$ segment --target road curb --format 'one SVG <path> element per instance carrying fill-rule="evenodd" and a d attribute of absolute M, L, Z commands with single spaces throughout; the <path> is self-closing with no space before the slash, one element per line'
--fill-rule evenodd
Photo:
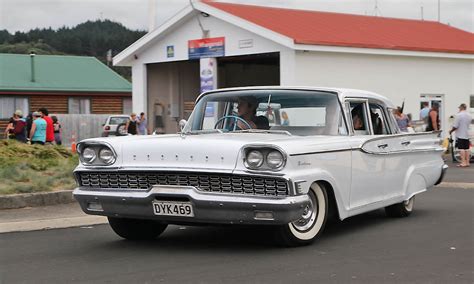
<path fill-rule="evenodd" d="M 78 216 L 80 217 L 59 218 L 55 219 L 35 220 L 18 221 L 12 222 L 0 223 L 0 234 L 3 233 L 22 232 L 43 230 L 67 228 L 99 225 L 108 223 L 107 218 L 103 216 Z"/>
<path fill-rule="evenodd" d="M 65 204 L 75 202 L 72 194 L 72 190 L 64 190 L 62 191 L 35 193 L 20 194 L 6 195 L 0 196 L 0 210 L 5 209 L 14 209 L 28 207 L 35 207 L 53 205 L 61 204 Z"/>

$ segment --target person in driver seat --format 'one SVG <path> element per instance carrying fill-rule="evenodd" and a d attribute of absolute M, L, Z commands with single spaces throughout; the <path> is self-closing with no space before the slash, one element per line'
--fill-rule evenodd
<path fill-rule="evenodd" d="M 258 107 L 258 101 L 255 97 L 251 96 L 244 97 L 238 97 L 238 104 L 237 108 L 238 112 L 238 116 L 244 120 L 249 124 L 252 129 L 262 129 L 269 130 L 269 123 L 268 119 L 264 116 L 256 116 L 256 111 Z M 249 128 L 243 121 L 237 120 L 237 129 L 244 130 Z"/>

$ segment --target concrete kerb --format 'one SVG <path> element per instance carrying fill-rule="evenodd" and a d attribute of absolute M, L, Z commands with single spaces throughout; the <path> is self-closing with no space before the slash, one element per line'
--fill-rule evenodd
<path fill-rule="evenodd" d="M 61 191 L 50 192 L 32 193 L 22 194 L 4 195 L 0 195 L 0 210 L 5 209 L 14 209 L 28 207 L 35 207 L 53 205 L 70 203 L 75 202 L 72 194 L 72 190 L 65 190 Z"/>

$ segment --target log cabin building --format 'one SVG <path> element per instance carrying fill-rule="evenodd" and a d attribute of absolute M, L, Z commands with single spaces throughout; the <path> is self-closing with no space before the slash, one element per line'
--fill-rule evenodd
<path fill-rule="evenodd" d="M 130 113 L 132 106 L 131 84 L 130 83 L 94 57 L 45 55 L 0 54 L 0 130 L 2 134 L 13 112 L 18 109 L 22 110 L 25 116 L 41 107 L 45 107 L 53 114 L 115 114 Z"/>

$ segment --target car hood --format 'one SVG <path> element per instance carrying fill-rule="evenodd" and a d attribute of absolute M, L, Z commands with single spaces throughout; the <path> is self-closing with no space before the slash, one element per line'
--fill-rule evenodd
<path fill-rule="evenodd" d="M 115 166 L 147 168 L 194 169 L 219 172 L 235 169 L 238 163 L 242 163 L 242 150 L 244 146 L 253 145 L 257 146 L 269 145 L 278 147 L 289 155 L 340 149 L 347 148 L 347 137 L 335 136 L 290 136 L 282 134 L 262 133 L 214 133 L 212 134 L 186 135 L 167 135 L 133 136 L 93 139 L 93 141 L 102 141 L 107 143 L 115 149 L 119 156 Z"/>

